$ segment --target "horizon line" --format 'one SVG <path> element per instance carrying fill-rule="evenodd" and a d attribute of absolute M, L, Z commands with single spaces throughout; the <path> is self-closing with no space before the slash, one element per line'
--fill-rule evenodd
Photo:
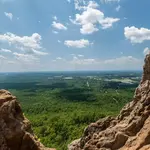
<path fill-rule="evenodd" d="M 0 72 L 0 74 L 3 73 L 43 73 L 58 72 L 141 72 L 144 70 L 59 70 L 55 71 L 18 71 L 10 72 L 12 71 L 8 72 L 10 71 L 6 72 Z"/>

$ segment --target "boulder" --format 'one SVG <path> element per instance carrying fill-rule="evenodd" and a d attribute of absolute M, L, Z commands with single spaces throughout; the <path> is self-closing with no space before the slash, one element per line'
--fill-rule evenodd
<path fill-rule="evenodd" d="M 11 93 L 5 90 L 0 90 L 0 150 L 56 150 L 54 149 L 46 148 L 39 142 L 37 138 L 34 134 L 31 128 L 31 124 L 29 120 L 23 115 L 22 110 L 20 105 L 17 101 L 15 96 L 11 95 Z"/>

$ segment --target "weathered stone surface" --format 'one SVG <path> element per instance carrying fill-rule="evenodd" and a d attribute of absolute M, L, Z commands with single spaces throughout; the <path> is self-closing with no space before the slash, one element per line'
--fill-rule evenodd
<path fill-rule="evenodd" d="M 146 56 L 145 60 L 145 64 L 143 68 L 143 76 L 140 84 L 136 90 L 135 93 L 134 97 L 132 102 L 128 103 L 121 111 L 119 115 L 115 118 L 111 118 L 109 117 L 105 119 L 100 120 L 95 123 L 90 124 L 85 130 L 83 135 L 81 139 L 77 140 L 69 145 L 68 144 L 68 149 L 71 150 L 150 150 L 150 54 Z"/>
<path fill-rule="evenodd" d="M 30 122 L 25 117 L 22 112 L 20 105 L 16 100 L 16 97 L 12 96 L 11 93 L 5 90 L 0 90 L 0 150 L 54 150 L 56 149 L 45 148 L 38 140 L 34 135 L 32 131 Z"/>

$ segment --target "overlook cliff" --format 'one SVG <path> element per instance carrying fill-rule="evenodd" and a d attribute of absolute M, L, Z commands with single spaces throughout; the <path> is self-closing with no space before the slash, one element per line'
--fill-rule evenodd
<path fill-rule="evenodd" d="M 85 130 L 81 138 L 72 142 L 72 143 L 68 145 L 68 150 L 150 150 L 150 54 L 145 57 L 145 63 L 143 69 L 143 76 L 141 81 L 134 94 L 133 100 L 124 107 L 116 118 L 112 117 L 107 117 L 89 125 Z M 20 105 L 17 101 L 15 96 L 11 95 L 11 93 L 5 90 L 0 90 L 0 150 L 54 150 L 56 149 L 46 148 L 39 142 L 37 138 L 34 134 L 31 128 L 31 125 L 29 121 L 23 114 Z"/>
<path fill-rule="evenodd" d="M 150 150 L 150 54 L 148 55 L 147 55 L 145 59 L 145 63 L 143 69 L 143 76 L 141 81 L 135 92 L 133 99 L 133 100 L 124 107 L 116 118 L 110 117 L 105 118 L 98 121 L 89 125 L 85 130 L 81 139 L 76 140 L 71 143 L 68 147 L 69 150 Z"/>
<path fill-rule="evenodd" d="M 16 97 L 11 95 L 11 93 L 5 90 L 0 90 L 0 150 L 56 150 L 54 149 L 46 148 L 41 144 L 33 133 L 31 127 L 29 120 L 27 120 L 23 114 L 20 106 L 16 99 Z"/>

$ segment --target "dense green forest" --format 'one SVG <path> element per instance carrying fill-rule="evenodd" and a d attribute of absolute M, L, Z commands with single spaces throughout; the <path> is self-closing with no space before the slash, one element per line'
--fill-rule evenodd
<path fill-rule="evenodd" d="M 91 123 L 109 115 L 110 116 L 116 116 L 124 105 L 131 100 L 134 93 L 135 88 L 139 81 L 134 77 L 128 76 L 124 78 L 133 79 L 133 84 L 124 84 L 120 81 L 105 81 L 104 75 L 90 77 L 78 75 L 70 79 L 58 76 L 54 78 L 46 76 L 41 76 L 37 77 L 37 79 L 35 75 L 19 76 L 21 75 L 11 75 L 10 77 L 0 78 L 0 88 L 4 88 L 9 90 L 13 95 L 17 96 L 18 100 L 21 104 L 25 115 L 31 122 L 34 131 L 37 136 L 45 146 L 57 148 L 59 150 L 66 150 L 68 144 L 72 141 L 81 137 L 85 127 Z M 107 79 L 116 78 L 116 75 L 111 76 L 113 77 L 108 76 Z M 122 79 L 122 76 L 118 76 L 117 75 L 117 80 Z"/>

